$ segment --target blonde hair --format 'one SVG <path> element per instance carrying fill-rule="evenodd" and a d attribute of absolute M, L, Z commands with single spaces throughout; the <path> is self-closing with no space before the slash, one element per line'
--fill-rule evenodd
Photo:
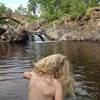
<path fill-rule="evenodd" d="M 66 57 L 61 54 L 53 54 L 55 55 L 51 55 L 44 58 L 38 61 L 34 64 L 35 68 L 34 66 L 35 71 L 40 73 L 49 75 L 54 78 L 58 80 L 62 85 L 64 92 L 64 94 L 70 95 L 74 95 L 74 77 L 73 79 L 72 74 L 70 70 L 70 66 L 69 62 L 66 58 Z"/>

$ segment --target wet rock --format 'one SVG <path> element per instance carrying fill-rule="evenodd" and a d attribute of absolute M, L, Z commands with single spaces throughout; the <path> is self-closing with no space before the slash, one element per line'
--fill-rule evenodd
<path fill-rule="evenodd" d="M 28 39 L 28 32 L 22 29 L 19 30 L 12 27 L 10 27 L 5 33 L 0 36 L 0 40 L 6 42 L 21 42 L 29 40 Z"/>
<path fill-rule="evenodd" d="M 1 35 L 6 32 L 6 29 L 5 29 L 1 27 L 0 28 L 0 35 Z"/>

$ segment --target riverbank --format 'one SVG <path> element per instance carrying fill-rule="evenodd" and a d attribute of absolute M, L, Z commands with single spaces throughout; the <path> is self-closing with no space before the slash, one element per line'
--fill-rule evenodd
<path fill-rule="evenodd" d="M 51 39 L 54 40 L 87 40 L 100 41 L 100 7 L 96 8 L 95 8 L 91 10 L 91 14 L 89 15 L 84 15 L 80 20 L 76 21 L 67 20 L 67 18 L 64 18 L 64 21 L 62 23 L 56 24 L 56 20 L 54 23 L 53 21 L 53 26 L 49 27 L 50 28 L 45 28 L 47 36 Z"/>
<path fill-rule="evenodd" d="M 80 16 L 77 17 L 76 20 L 72 20 L 72 19 L 69 15 L 65 15 L 58 19 L 51 22 L 50 22 L 46 19 L 40 19 L 34 20 L 36 19 L 31 19 L 31 21 L 28 21 L 28 19 L 26 19 L 23 21 L 25 22 L 18 25 L 16 29 L 15 26 L 10 25 L 7 29 L 2 26 L 1 25 L 0 37 L 0 41 L 11 42 L 21 42 L 29 40 L 30 37 L 34 38 L 34 34 L 35 35 L 42 37 L 42 35 L 43 35 L 48 38 L 48 40 L 64 41 L 68 40 L 81 41 L 87 40 L 92 41 L 100 41 L 100 6 L 98 7 L 90 8 L 86 11 L 84 15 Z M 43 41 L 45 40 L 43 39 L 42 39 Z"/>
<path fill-rule="evenodd" d="M 65 16 L 60 19 L 54 21 L 50 23 L 49 23 L 45 20 L 38 23 L 38 25 L 34 25 L 35 27 L 33 29 L 41 33 L 47 34 L 45 35 L 51 40 L 56 40 L 60 41 L 69 40 L 81 40 L 79 41 L 87 40 L 96 41 L 100 41 L 100 7 L 94 7 L 96 8 L 91 8 L 87 10 L 86 14 L 78 20 L 73 20 L 75 21 L 71 20 L 72 19 L 68 16 Z"/>

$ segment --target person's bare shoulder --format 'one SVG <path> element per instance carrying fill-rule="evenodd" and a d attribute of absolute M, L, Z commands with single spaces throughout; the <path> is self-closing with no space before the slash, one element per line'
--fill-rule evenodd
<path fill-rule="evenodd" d="M 23 73 L 23 77 L 27 79 L 31 79 L 33 75 L 33 71 L 27 71 Z"/>
<path fill-rule="evenodd" d="M 55 96 L 54 97 L 55 99 L 53 100 L 63 100 L 63 91 L 62 86 L 60 82 L 58 80 L 54 79 L 55 92 Z"/>
<path fill-rule="evenodd" d="M 53 82 L 56 87 L 62 87 L 60 82 L 58 80 L 54 79 L 54 82 Z"/>
<path fill-rule="evenodd" d="M 36 76 L 36 72 L 33 71 L 35 70 L 31 71 L 32 77 L 36 77 L 37 75 Z"/>

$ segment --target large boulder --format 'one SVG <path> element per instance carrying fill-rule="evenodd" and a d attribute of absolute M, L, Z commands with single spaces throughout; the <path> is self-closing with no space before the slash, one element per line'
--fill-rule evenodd
<path fill-rule="evenodd" d="M 12 27 L 10 27 L 10 28 L 6 30 L 6 32 L 0 35 L 0 41 L 5 42 L 23 42 L 27 41 L 29 36 L 28 37 L 28 32 L 27 31 L 23 29 L 19 29 Z"/>

